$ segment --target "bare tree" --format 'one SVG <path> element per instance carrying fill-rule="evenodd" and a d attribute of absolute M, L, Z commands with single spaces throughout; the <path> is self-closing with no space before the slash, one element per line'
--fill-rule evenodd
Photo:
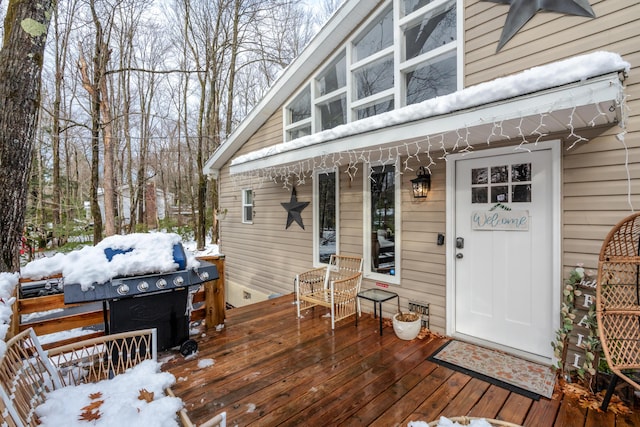
<path fill-rule="evenodd" d="M 174 0 L 173 4 L 148 0 L 73 0 L 64 4 L 56 18 L 55 44 L 48 52 L 52 62 L 43 116 L 51 120 L 49 128 L 43 128 L 40 154 L 42 170 L 32 189 L 42 198 L 33 202 L 53 199 L 53 212 L 45 204 L 38 212 L 55 223 L 63 220 L 62 204 L 77 216 L 83 216 L 82 200 L 90 200 L 95 242 L 102 238 L 103 218 L 98 200 L 98 188 L 104 188 L 104 223 L 106 235 L 120 231 L 119 215 L 123 213 L 123 197 L 129 196 L 131 206 L 129 231 L 134 231 L 137 222 L 143 220 L 144 189 L 150 180 L 165 191 L 174 191 L 179 213 L 191 208 L 191 222 L 200 248 L 204 245 L 206 235 L 212 231 L 210 211 L 217 206 L 216 186 L 201 172 L 206 160 L 260 99 L 277 74 L 302 50 L 317 28 L 302 0 Z M 176 32 L 171 47 L 163 43 L 171 31 Z M 65 65 L 71 58 L 80 65 L 76 70 Z M 118 191 L 118 184 L 129 184 L 129 193 Z"/>
<path fill-rule="evenodd" d="M 23 230 L 29 175 L 31 167 L 33 142 L 36 129 L 40 96 L 42 65 L 48 27 L 53 5 L 51 0 L 30 1 L 10 0 L 4 26 L 3 46 L 0 52 L 0 181 L 2 185 L 0 189 L 0 271 L 18 271 L 20 267 L 19 258 L 19 246 Z"/>

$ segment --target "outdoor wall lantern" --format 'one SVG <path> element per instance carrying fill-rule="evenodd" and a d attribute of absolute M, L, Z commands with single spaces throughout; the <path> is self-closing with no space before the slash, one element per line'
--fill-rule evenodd
<path fill-rule="evenodd" d="M 413 195 L 415 199 L 426 198 L 430 190 L 431 184 L 431 175 L 426 170 L 423 166 L 420 166 L 416 178 L 411 180 L 412 185 L 413 189 Z"/>

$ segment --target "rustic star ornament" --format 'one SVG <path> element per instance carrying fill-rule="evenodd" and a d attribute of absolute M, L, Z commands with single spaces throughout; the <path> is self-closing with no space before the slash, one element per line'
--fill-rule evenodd
<path fill-rule="evenodd" d="M 480 0 L 510 5 L 510 7 L 497 49 L 498 52 L 538 11 L 547 11 L 595 18 L 595 14 L 587 0 Z"/>
<path fill-rule="evenodd" d="M 304 231 L 303 221 L 301 215 L 302 210 L 309 205 L 309 202 L 297 202 L 297 195 L 295 187 L 293 187 L 292 190 L 290 202 L 281 204 L 287 212 L 287 218 L 286 229 L 290 228 L 289 227 L 294 221 L 299 224 Z"/>

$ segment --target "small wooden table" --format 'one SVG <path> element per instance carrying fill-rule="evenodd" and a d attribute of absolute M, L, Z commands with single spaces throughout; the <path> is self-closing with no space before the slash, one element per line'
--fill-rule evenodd
<path fill-rule="evenodd" d="M 400 308 L 399 297 L 397 293 L 380 289 L 374 288 L 370 288 L 372 289 L 367 289 L 358 293 L 357 297 L 372 301 L 374 304 L 374 318 L 378 317 L 377 316 L 377 310 L 376 303 L 378 304 L 380 315 L 380 335 L 382 335 L 382 303 L 397 297 L 398 312 L 400 312 Z"/>

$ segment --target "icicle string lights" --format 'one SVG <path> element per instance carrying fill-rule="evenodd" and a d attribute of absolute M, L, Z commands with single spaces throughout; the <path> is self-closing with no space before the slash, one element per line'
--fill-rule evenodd
<path fill-rule="evenodd" d="M 558 122 L 549 112 L 556 110 L 555 104 L 562 100 L 556 100 L 547 113 L 540 113 L 537 120 L 532 122 L 531 117 L 521 117 L 515 124 L 511 124 L 512 132 L 506 132 L 505 121 L 499 119 L 478 123 L 480 131 L 475 130 L 473 124 L 446 132 L 426 135 L 420 139 L 380 145 L 367 149 L 349 150 L 326 154 L 287 165 L 260 168 L 230 176 L 235 186 L 260 185 L 267 181 L 279 182 L 287 191 L 294 185 L 305 185 L 307 177 L 312 177 L 315 170 L 325 171 L 329 169 L 343 170 L 352 181 L 360 171 L 359 164 L 390 164 L 398 162 L 396 173 L 414 172 L 412 165 L 421 164 L 421 154 L 425 154 L 427 163 L 424 167 L 430 173 L 437 160 L 447 160 L 447 156 L 454 153 L 468 153 L 474 151 L 474 145 L 482 141 L 489 145 L 493 142 L 510 141 L 514 135 L 519 141 L 514 150 L 530 151 L 529 144 L 536 144 L 549 135 L 549 124 Z M 575 106 L 569 112 L 565 125 L 569 133 L 565 140 L 571 142 L 569 150 L 588 139 L 578 134 L 575 125 L 578 117 Z M 592 127 L 609 122 L 609 117 L 595 101 L 595 112 L 592 118 L 583 122 Z M 621 107 L 621 119 L 617 126 L 623 129 L 622 140 L 625 150 L 624 137 L 628 113 L 625 98 L 617 100 Z M 373 179 L 369 168 L 369 179 Z M 487 133 L 486 137 L 477 133 Z"/>

